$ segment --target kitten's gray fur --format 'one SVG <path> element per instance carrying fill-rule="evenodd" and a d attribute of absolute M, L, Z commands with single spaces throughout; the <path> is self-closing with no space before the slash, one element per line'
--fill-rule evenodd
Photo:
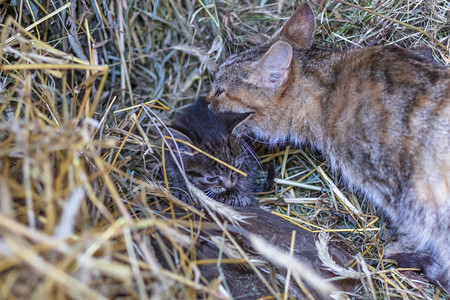
<path fill-rule="evenodd" d="M 217 115 L 208 109 L 205 99 L 201 97 L 170 125 L 169 130 L 174 138 L 190 143 L 217 158 L 246 173 L 246 177 L 232 170 L 226 166 L 196 151 L 187 145 L 180 142 L 176 144 L 168 139 L 168 145 L 174 152 L 176 159 L 181 158 L 181 164 L 190 182 L 209 196 L 217 201 L 234 206 L 245 206 L 258 205 L 253 193 L 265 191 L 272 185 L 273 175 L 269 173 L 268 178 L 264 184 L 258 186 L 257 179 L 260 169 L 256 156 L 251 148 L 244 141 L 233 134 L 235 127 L 249 115 L 227 113 Z M 165 152 L 167 174 L 174 188 L 175 194 L 188 203 L 192 202 L 183 177 L 174 159 L 168 150 Z M 165 132 L 165 136 L 170 136 L 169 132 Z"/>

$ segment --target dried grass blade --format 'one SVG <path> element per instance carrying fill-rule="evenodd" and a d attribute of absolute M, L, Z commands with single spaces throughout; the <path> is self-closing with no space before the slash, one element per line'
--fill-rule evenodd
<path fill-rule="evenodd" d="M 44 17 L 25 28 L 24 31 L 29 31 L 33 28 L 35 27 L 56 15 L 67 8 L 71 5 L 71 2 L 70 2 L 66 4 L 57 9 L 51 13 L 50 13 Z M 9 44 L 10 43 L 16 39 L 22 34 L 19 33 L 15 35 L 6 40 L 5 44 Z"/>
<path fill-rule="evenodd" d="M 49 263 L 35 253 L 29 248 L 23 245 L 9 237 L 5 237 L 5 239 L 12 250 L 26 262 L 43 275 L 48 277 L 57 282 L 66 288 L 69 294 L 70 294 L 76 298 L 82 297 L 86 297 L 90 299 L 98 299 L 105 300 L 107 299 L 87 286 L 53 265 Z"/>
<path fill-rule="evenodd" d="M 345 1 L 339 0 L 334 0 L 332 1 L 336 2 L 353 7 L 360 9 L 380 17 L 405 26 L 413 29 L 421 33 L 430 39 L 446 51 L 450 53 L 450 49 L 448 48 L 425 31 L 416 26 L 412 25 L 409 24 L 384 15 L 358 5 L 350 3 Z"/>
<path fill-rule="evenodd" d="M 29 239 L 41 244 L 52 245 L 56 249 L 61 251 L 65 251 L 68 249 L 68 245 L 63 241 L 59 239 L 54 238 L 45 234 L 38 230 L 30 228 L 4 215 L 0 214 L 0 227 L 3 227 L 5 230 L 5 232 L 9 232 L 26 237 Z"/>
<path fill-rule="evenodd" d="M 277 178 L 275 178 L 275 182 L 279 184 L 288 185 L 302 188 L 312 190 L 318 191 L 322 191 L 323 189 L 322 187 L 312 186 L 314 185 L 305 184 L 293 181 L 286 180 Z"/>
<path fill-rule="evenodd" d="M 361 216 L 362 212 L 359 211 L 348 199 L 340 190 L 336 185 L 328 176 L 321 167 L 318 167 L 317 169 L 319 173 L 322 177 L 327 183 L 333 191 L 334 193 L 344 206 L 347 209 L 357 216 L 362 220 L 364 220 Z"/>
<path fill-rule="evenodd" d="M 286 269 L 291 268 L 293 276 L 295 276 L 304 280 L 316 290 L 324 295 L 328 295 L 337 289 L 330 283 L 326 281 L 319 275 L 306 263 L 302 262 L 298 259 L 289 255 L 269 244 L 265 241 L 255 235 L 251 234 L 249 238 L 256 251 L 257 251 L 268 260 Z"/>

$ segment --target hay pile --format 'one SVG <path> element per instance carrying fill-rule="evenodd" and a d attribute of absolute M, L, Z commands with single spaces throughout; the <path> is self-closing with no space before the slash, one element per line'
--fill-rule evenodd
<path fill-rule="evenodd" d="M 201 1 L 189 0 L 99 1 L 0 0 L 0 299 L 65 299 L 160 298 L 165 299 L 226 298 L 228 293 L 219 280 L 206 281 L 198 269 L 201 264 L 216 264 L 217 260 L 197 260 L 194 245 L 200 240 L 212 241 L 212 237 L 201 232 L 202 220 L 208 214 L 182 204 L 166 190 L 161 164 L 161 122 L 169 122 L 173 115 L 208 90 L 216 66 L 228 55 L 270 36 L 299 5 L 290 1 Z M 390 263 L 382 260 L 386 234 L 371 205 L 363 205 L 332 176 L 318 154 L 287 147 L 269 151 L 263 147 L 259 151 L 264 164 L 273 161 L 277 164 L 277 190 L 261 199 L 261 203 L 299 225 L 318 232 L 326 228 L 352 252 L 363 254 L 350 265 L 362 273 L 352 293 L 374 298 L 433 299 L 445 298 L 440 291 L 411 271 L 392 268 Z M 341 48 L 357 47 L 378 43 L 393 43 L 427 52 L 440 62 L 450 65 L 450 2 L 413 0 L 329 1 L 311 1 L 317 14 L 316 44 Z M 222 250 L 227 243 L 218 243 Z"/>

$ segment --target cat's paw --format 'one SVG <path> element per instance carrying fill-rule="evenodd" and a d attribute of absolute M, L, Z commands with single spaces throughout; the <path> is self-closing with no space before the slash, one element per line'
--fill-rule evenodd
<path fill-rule="evenodd" d="M 403 253 L 397 253 L 385 256 L 390 259 L 394 259 L 397 263 L 398 266 L 402 268 L 415 268 L 424 271 L 428 265 L 432 264 L 433 262 L 433 258 L 428 254 L 412 252 L 407 252 Z"/>
<path fill-rule="evenodd" d="M 398 253 L 387 254 L 386 257 L 390 259 L 394 259 L 397 263 L 398 267 L 405 268 L 416 268 L 422 271 L 428 279 L 431 282 L 442 289 L 445 289 L 448 293 L 450 290 L 450 270 L 446 269 L 444 265 L 434 256 L 428 253 L 410 252 L 396 252 Z"/>
<path fill-rule="evenodd" d="M 448 293 L 450 294 L 450 269 L 445 267 L 442 262 L 435 259 L 429 263 L 423 266 L 423 271 L 428 279 L 437 286 L 444 290 Z"/>

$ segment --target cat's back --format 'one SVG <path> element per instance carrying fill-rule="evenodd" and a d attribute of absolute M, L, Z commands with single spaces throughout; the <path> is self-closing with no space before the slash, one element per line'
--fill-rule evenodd
<path fill-rule="evenodd" d="M 394 46 L 379 46 L 367 48 L 349 50 L 343 53 L 337 63 L 333 64 L 333 71 L 329 73 L 334 80 L 327 88 L 332 91 L 328 100 L 332 99 L 335 104 L 342 104 L 351 108 L 355 106 L 355 113 L 350 117 L 364 117 L 373 116 L 377 118 L 374 122 L 380 122 L 385 121 L 385 126 L 380 125 L 377 129 L 383 129 L 400 134 L 405 137 L 416 137 L 425 143 L 427 135 L 440 135 L 442 139 L 437 145 L 450 143 L 450 80 L 450 68 L 436 62 L 413 51 Z"/>
<path fill-rule="evenodd" d="M 345 51 L 338 59 L 340 63 L 334 64 L 335 72 L 347 78 L 342 78 L 349 82 L 370 83 L 375 87 L 376 84 L 383 84 L 379 87 L 385 92 L 396 93 L 403 93 L 405 101 L 409 100 L 413 92 L 421 94 L 434 95 L 436 101 L 450 101 L 450 68 L 435 61 L 431 58 L 425 56 L 418 52 L 406 49 L 396 46 L 376 46 L 359 49 L 353 49 Z"/>
<path fill-rule="evenodd" d="M 432 205 L 449 206 L 450 200 L 450 69 L 418 53 L 394 46 L 377 47 L 349 50 L 343 56 L 339 64 L 334 67 L 338 78 L 335 84 L 333 97 L 336 105 L 346 106 L 345 111 L 350 112 L 347 116 L 337 115 L 328 120 L 339 120 L 343 123 L 348 122 L 352 128 L 348 134 L 342 134 L 342 140 L 348 140 L 348 136 L 352 134 L 359 139 L 359 143 L 367 141 L 368 145 L 379 145 L 386 150 L 378 153 L 388 153 L 392 156 L 387 163 L 393 166 L 405 176 L 410 177 L 410 183 L 420 201 Z M 339 133 L 331 133 L 338 137 Z"/>

